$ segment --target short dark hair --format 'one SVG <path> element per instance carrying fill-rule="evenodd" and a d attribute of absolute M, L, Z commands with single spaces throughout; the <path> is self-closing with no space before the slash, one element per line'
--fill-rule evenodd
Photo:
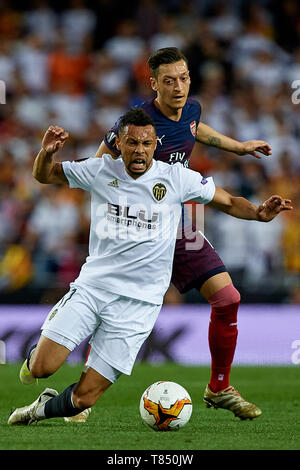
<path fill-rule="evenodd" d="M 151 125 L 154 129 L 156 134 L 156 129 L 155 124 L 153 120 L 142 108 L 134 107 L 133 107 L 125 114 L 120 118 L 118 128 L 118 134 L 120 135 L 128 125 L 143 126 Z"/>
<path fill-rule="evenodd" d="M 156 79 L 158 74 L 158 69 L 160 65 L 169 64 L 177 62 L 184 59 L 188 67 L 188 61 L 185 55 L 178 48 L 174 47 L 165 47 L 167 48 L 162 48 L 153 53 L 148 60 L 148 64 L 152 74 Z"/>

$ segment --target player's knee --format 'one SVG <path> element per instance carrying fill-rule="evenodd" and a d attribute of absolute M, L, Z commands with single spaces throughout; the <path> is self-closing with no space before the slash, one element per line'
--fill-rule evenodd
<path fill-rule="evenodd" d="M 33 377 L 38 378 L 46 378 L 52 375 L 55 371 L 50 365 L 38 359 L 33 359 L 30 363 L 30 372 Z"/>
<path fill-rule="evenodd" d="M 227 289 L 225 299 L 227 303 L 228 301 L 228 305 L 233 304 L 240 303 L 241 297 L 239 292 L 235 287 L 233 284 L 230 284 Z"/>
<path fill-rule="evenodd" d="M 208 299 L 213 308 L 222 308 L 235 304 L 239 304 L 241 299 L 241 297 L 239 291 L 235 288 L 233 284 L 229 284 L 214 294 L 213 295 L 210 299 Z"/>

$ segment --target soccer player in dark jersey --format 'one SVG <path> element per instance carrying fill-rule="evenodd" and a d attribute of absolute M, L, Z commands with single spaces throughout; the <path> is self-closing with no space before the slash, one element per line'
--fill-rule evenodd
<path fill-rule="evenodd" d="M 247 403 L 230 384 L 229 377 L 235 351 L 238 331 L 237 326 L 237 314 L 240 302 L 240 294 L 234 286 L 225 266 L 212 246 L 201 234 L 197 233 L 197 237 L 201 238 L 199 250 L 186 250 L 186 241 L 184 237 L 177 240 L 173 268 L 172 282 L 182 294 L 194 288 L 198 290 L 211 306 L 211 315 L 209 327 L 209 344 L 211 355 L 211 377 L 204 394 L 204 400 L 208 407 L 213 406 L 231 410 L 235 407 L 244 407 L 243 417 L 253 419 L 261 413 L 254 404 Z M 196 140 L 204 144 L 211 145 L 241 155 L 249 154 L 257 158 L 271 154 L 271 148 L 265 141 L 255 140 L 240 142 L 219 133 L 210 127 L 200 122 L 201 106 L 196 100 L 189 98 L 190 79 L 187 60 L 181 51 L 176 48 L 165 48 L 157 51 L 151 56 L 148 63 L 152 74 L 151 86 L 157 95 L 155 99 L 149 100 L 140 105 L 153 119 L 157 127 L 158 143 L 154 158 L 172 164 L 178 162 L 187 167 Z M 114 143 L 118 132 L 118 123 L 107 133 L 95 156 L 100 157 L 107 152 L 116 158 L 120 155 Z"/>

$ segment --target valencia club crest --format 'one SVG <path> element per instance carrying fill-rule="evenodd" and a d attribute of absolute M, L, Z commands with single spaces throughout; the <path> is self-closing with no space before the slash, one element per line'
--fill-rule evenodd
<path fill-rule="evenodd" d="M 162 183 L 156 183 L 153 188 L 153 194 L 155 198 L 157 201 L 161 201 L 165 196 L 167 191 L 166 186 Z"/>

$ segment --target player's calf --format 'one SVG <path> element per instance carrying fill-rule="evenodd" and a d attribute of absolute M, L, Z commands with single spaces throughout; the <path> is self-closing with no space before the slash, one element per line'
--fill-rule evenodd
<path fill-rule="evenodd" d="M 78 384 L 73 390 L 72 399 L 75 406 L 80 409 L 84 409 L 92 407 L 106 390 L 112 385 L 112 382 L 107 379 L 103 376 L 91 368 L 87 368 L 86 372 L 83 373 Z"/>
<path fill-rule="evenodd" d="M 44 414 L 45 418 L 64 417 L 69 417 L 77 415 L 87 407 L 78 408 L 75 404 L 72 397 L 73 391 L 77 384 L 75 383 L 66 388 L 63 392 L 47 402 L 44 408 Z"/>
<path fill-rule="evenodd" d="M 236 288 L 231 283 L 214 294 L 208 300 L 212 307 L 209 329 L 209 345 L 212 359 L 211 376 L 209 384 L 210 388 L 213 392 L 217 392 L 230 386 L 230 371 L 234 356 L 236 345 L 238 332 L 237 323 L 237 314 L 240 302 L 240 295 Z"/>

